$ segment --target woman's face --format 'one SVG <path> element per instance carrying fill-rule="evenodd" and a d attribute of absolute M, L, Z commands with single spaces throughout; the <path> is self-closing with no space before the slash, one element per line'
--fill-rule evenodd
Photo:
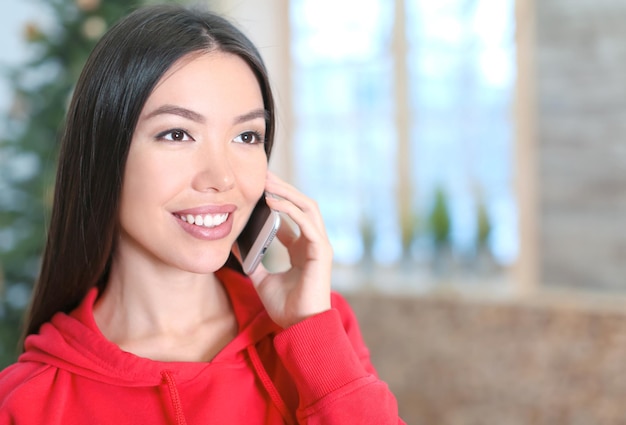
<path fill-rule="evenodd" d="M 144 105 L 133 136 L 126 165 L 121 196 L 119 237 L 116 257 L 150 262 L 196 273 L 210 273 L 220 268 L 227 259 L 234 241 L 243 228 L 256 202 L 263 194 L 267 170 L 267 158 L 264 150 L 265 120 L 266 113 L 259 85 L 249 66 L 238 56 L 218 51 L 187 56 L 177 62 L 164 75 Z"/>

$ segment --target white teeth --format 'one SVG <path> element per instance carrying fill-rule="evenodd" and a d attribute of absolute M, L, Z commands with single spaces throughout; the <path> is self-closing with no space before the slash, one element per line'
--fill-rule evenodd
<path fill-rule="evenodd" d="M 219 214 L 211 217 L 212 219 L 211 225 L 213 226 L 217 226 L 220 225 L 226 221 L 228 217 L 228 213 L 222 213 L 224 214 Z"/>
<path fill-rule="evenodd" d="M 195 215 L 188 214 L 185 216 L 180 216 L 181 220 L 186 222 L 192 224 L 209 228 L 218 226 L 222 224 L 226 221 L 228 217 L 228 213 L 221 214 L 217 214 L 213 215 L 209 214 L 205 215 Z"/>

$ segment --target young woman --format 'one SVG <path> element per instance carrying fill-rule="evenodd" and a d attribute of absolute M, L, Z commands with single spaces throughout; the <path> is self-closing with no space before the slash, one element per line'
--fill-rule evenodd
<path fill-rule="evenodd" d="M 246 37 L 225 20 L 214 15 L 173 6 L 153 6 L 137 10 L 112 28 L 95 48 L 79 80 L 67 116 L 60 157 L 53 210 L 43 262 L 26 323 L 24 350 L 17 363 L 0 373 L 0 424 L 297 424 L 400 424 L 395 399 L 385 384 L 377 378 L 350 307 L 330 289 L 332 251 L 316 204 L 267 170 L 274 134 L 274 106 L 266 71 L 257 50 Z M 268 206 L 290 217 L 300 227 L 297 235 L 284 227 L 278 237 L 288 250 L 292 266 L 287 272 L 271 274 L 261 265 L 249 276 L 243 275 L 231 251 L 256 202 L 266 192 Z"/>

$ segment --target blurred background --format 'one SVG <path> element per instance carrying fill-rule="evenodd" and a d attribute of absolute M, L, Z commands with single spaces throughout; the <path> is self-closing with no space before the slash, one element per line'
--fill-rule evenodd
<path fill-rule="evenodd" d="M 626 60 L 626 3 L 610 1 L 462 0 L 207 0 L 201 3 L 231 18 L 257 44 L 268 65 L 278 103 L 278 136 L 271 167 L 319 202 L 335 252 L 334 288 L 347 296 L 358 315 L 376 367 L 398 397 L 401 415 L 411 424 L 626 424 L 621 401 L 626 397 L 623 361 L 626 351 L 626 142 L 626 80 L 622 75 Z M 0 367 L 15 361 L 20 323 L 37 271 L 50 207 L 60 127 L 71 91 L 90 49 L 111 24 L 138 4 L 124 0 L 2 0 L 0 11 L 6 18 L 0 30 L 0 334 Z M 284 267 L 285 253 L 275 246 L 267 261 L 271 267 Z"/>

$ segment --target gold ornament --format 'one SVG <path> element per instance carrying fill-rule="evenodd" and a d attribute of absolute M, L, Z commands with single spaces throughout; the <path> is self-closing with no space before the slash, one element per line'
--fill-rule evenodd
<path fill-rule="evenodd" d="M 75 0 L 77 5 L 80 10 L 87 12 L 93 11 L 97 9 L 100 6 L 101 0 Z"/>
<path fill-rule="evenodd" d="M 43 34 L 35 23 L 31 22 L 30 22 L 25 25 L 24 30 L 24 35 L 25 39 L 29 42 L 34 42 L 39 40 L 43 38 Z"/>
<path fill-rule="evenodd" d="M 85 37 L 91 40 L 95 40 L 100 38 L 105 32 L 107 28 L 106 21 L 102 17 L 98 16 L 92 16 L 85 20 L 82 26 L 82 31 Z"/>

